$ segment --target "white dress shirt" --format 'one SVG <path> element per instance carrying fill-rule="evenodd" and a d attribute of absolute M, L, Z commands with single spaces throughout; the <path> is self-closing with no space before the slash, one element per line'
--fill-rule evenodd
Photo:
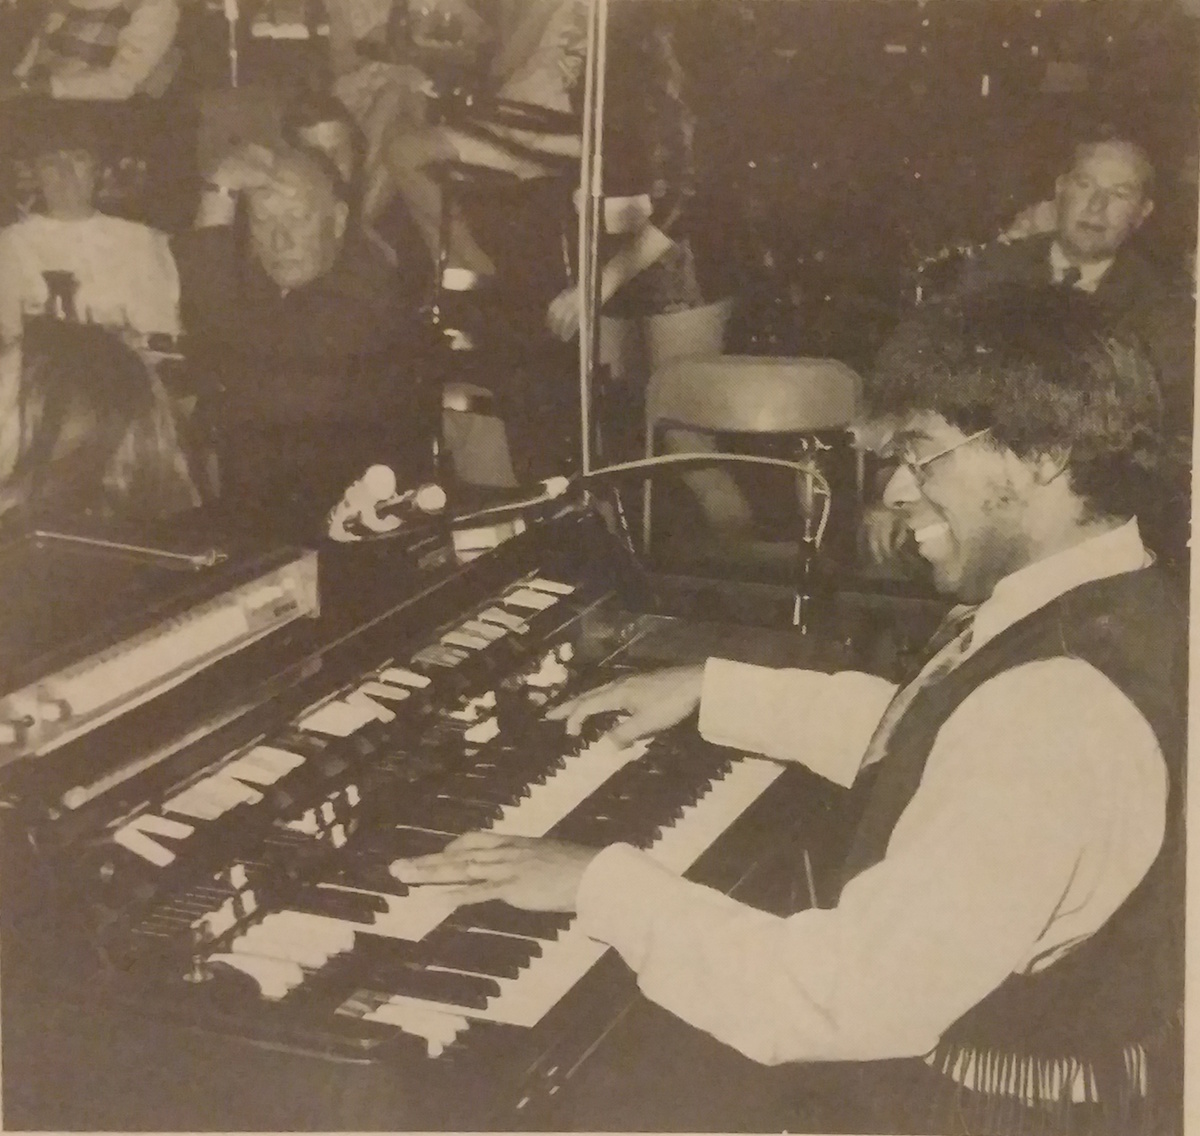
<path fill-rule="evenodd" d="M 927 1055 L 947 1027 L 1015 972 L 1035 971 L 1102 926 L 1142 878 L 1162 845 L 1167 787 L 1165 764 L 1150 726 L 1124 693 L 1082 659 L 1058 658 L 1016 666 L 981 685 L 951 714 L 938 734 L 919 787 L 892 834 L 886 857 L 848 883 L 837 906 L 778 918 L 668 873 L 638 849 L 618 844 L 599 854 L 585 873 L 578 895 L 579 923 L 588 934 L 615 947 L 637 974 L 642 992 L 669 1010 L 757 1061 L 858 1060 Z M 699 728 L 708 740 L 799 762 L 844 785 L 852 782 L 872 731 L 895 688 L 881 679 L 854 673 L 828 675 L 711 660 L 706 669 Z M 1133 522 L 1020 570 L 999 583 L 976 615 L 971 650 L 1073 586 L 1144 566 L 1150 561 Z"/>
<path fill-rule="evenodd" d="M 1062 282 L 1067 272 L 1073 268 L 1079 271 L 1079 279 L 1074 283 L 1073 288 L 1090 293 L 1096 290 L 1101 280 L 1112 264 L 1114 258 L 1083 264 L 1076 264 L 1069 259 L 1055 240 L 1050 247 L 1050 260 L 1052 281 L 1057 284 Z"/>

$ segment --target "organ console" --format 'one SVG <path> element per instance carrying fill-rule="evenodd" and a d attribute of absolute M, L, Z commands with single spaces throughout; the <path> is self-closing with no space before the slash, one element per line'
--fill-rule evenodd
<path fill-rule="evenodd" d="M 432 852 L 466 830 L 554 836 L 600 846 L 620 839 L 644 847 L 667 867 L 728 888 L 778 860 L 797 819 L 829 807 L 819 793 L 797 796 L 797 771 L 704 744 L 686 728 L 624 750 L 600 739 L 602 722 L 579 740 L 543 716 L 554 700 L 624 670 L 747 645 L 796 645 L 792 635 L 655 615 L 641 580 L 590 513 L 561 505 L 556 517 L 468 565 L 394 577 L 377 547 L 328 549 L 323 555 L 319 619 L 283 620 L 265 636 L 124 715 L 16 753 L 3 776 L 6 883 L 3 908 L 5 1121 L 18 1127 L 285 1128 L 576 1127 L 568 1075 L 639 999 L 628 972 L 566 917 L 487 903 L 453 909 L 434 886 L 406 887 L 387 873 L 392 858 Z M 31 688 L 55 694 L 112 683 L 160 658 L 180 666 L 175 635 L 211 652 L 218 637 L 200 632 L 217 611 L 257 612 L 268 590 L 295 598 L 292 613 L 316 613 L 308 558 L 277 553 L 265 575 L 242 563 L 209 595 L 122 639 Z M 339 581 L 374 591 L 371 602 L 335 594 Z M 153 744 L 128 723 L 139 715 L 159 722 Z"/>

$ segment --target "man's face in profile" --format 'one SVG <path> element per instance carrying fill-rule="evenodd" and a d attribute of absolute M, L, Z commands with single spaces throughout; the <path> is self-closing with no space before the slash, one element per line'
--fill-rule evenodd
<path fill-rule="evenodd" d="M 284 173 L 272 184 L 250 194 L 250 238 L 255 255 L 268 275 L 281 289 L 290 290 L 305 286 L 332 269 L 340 251 L 346 223 L 346 209 L 329 188 L 312 179 L 293 173 Z"/>
<path fill-rule="evenodd" d="M 1153 204 L 1147 196 L 1149 172 L 1144 159 L 1134 147 L 1124 141 L 1103 142 L 1082 150 L 1070 171 L 1059 178 L 1056 184 L 1059 244 L 1067 256 L 1080 263 L 1109 260 L 1150 214 Z"/>

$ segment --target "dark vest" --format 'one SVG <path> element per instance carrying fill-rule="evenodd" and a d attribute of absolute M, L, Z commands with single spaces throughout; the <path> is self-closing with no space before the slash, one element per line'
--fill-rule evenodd
<path fill-rule="evenodd" d="M 842 872 L 843 883 L 883 858 L 893 829 L 915 793 L 940 728 L 973 690 L 1006 670 L 1036 660 L 1074 656 L 1094 666 L 1128 696 L 1153 729 L 1167 764 L 1170 784 L 1165 838 L 1160 853 L 1139 885 L 1099 931 L 1044 970 L 1031 975 L 1015 974 L 945 1031 L 935 1055 L 937 1067 L 947 1072 L 964 1053 L 974 1054 L 984 1075 L 983 1089 L 1004 1083 L 1011 1073 L 1028 1078 L 1084 1066 L 1095 1083 L 1095 1101 L 1118 1131 L 1135 1103 L 1128 1092 L 1127 1060 L 1144 1060 L 1149 1093 L 1178 1091 L 1172 1060 L 1183 997 L 1184 846 L 1187 608 L 1164 570 L 1148 568 L 1089 583 L 1073 589 L 999 634 L 942 680 L 920 692 L 893 732 Z"/>

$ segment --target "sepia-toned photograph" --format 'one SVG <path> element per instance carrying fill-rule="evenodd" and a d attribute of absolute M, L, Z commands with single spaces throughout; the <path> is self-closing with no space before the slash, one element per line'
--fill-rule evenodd
<path fill-rule="evenodd" d="M 1190 562 L 1200 166 L 1200 0 L 0 0 L 0 1128 L 14 1132 L 691 1132 L 962 1136 L 1184 1136 Z"/>

